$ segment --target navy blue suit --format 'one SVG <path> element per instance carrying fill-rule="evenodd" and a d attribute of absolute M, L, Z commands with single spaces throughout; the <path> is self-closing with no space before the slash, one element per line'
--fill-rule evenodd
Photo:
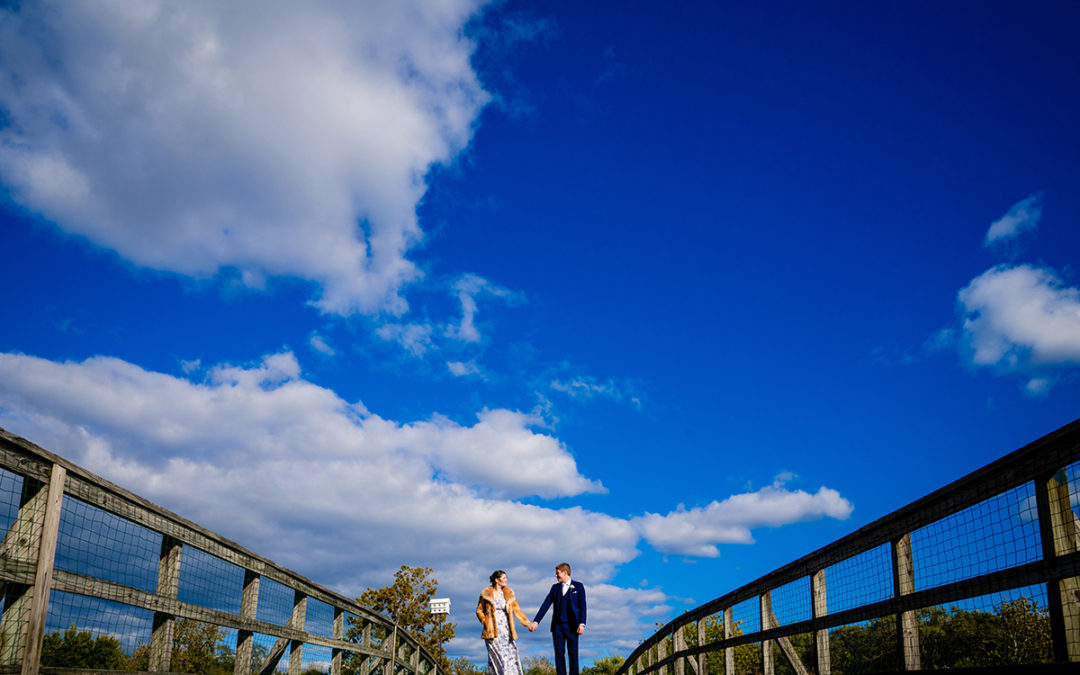
<path fill-rule="evenodd" d="M 586 615 L 587 609 L 585 587 L 580 582 L 571 580 L 569 590 L 563 595 L 561 582 L 552 586 L 535 617 L 533 622 L 540 623 L 550 606 L 554 608 L 551 625 L 555 654 L 556 675 L 568 675 L 564 656 L 569 656 L 569 675 L 579 675 L 578 660 L 578 626 L 586 623 Z"/>

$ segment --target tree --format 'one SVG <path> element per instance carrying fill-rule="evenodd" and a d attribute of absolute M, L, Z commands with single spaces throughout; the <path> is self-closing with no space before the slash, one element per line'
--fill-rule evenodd
<path fill-rule="evenodd" d="M 403 565 L 394 575 L 394 581 L 391 585 L 377 589 L 368 588 L 357 598 L 358 602 L 390 618 L 403 630 L 422 644 L 428 652 L 438 660 L 441 669 L 449 672 L 451 665 L 446 655 L 445 644 L 455 636 L 455 624 L 450 622 L 445 614 L 432 615 L 429 611 L 429 601 L 437 594 L 438 582 L 432 577 L 432 568 Z M 345 638 L 359 643 L 362 636 L 362 626 L 350 617 L 350 625 Z M 359 660 L 355 657 L 350 660 L 350 670 L 358 668 Z"/>
<path fill-rule="evenodd" d="M 1020 597 L 1012 601 L 1002 601 L 995 610 L 1002 622 L 1002 636 L 992 652 L 997 663 L 1005 665 L 1040 663 L 1049 663 L 1053 661 L 1053 650 L 1048 611 L 1031 598 Z"/>
<path fill-rule="evenodd" d="M 552 660 L 544 657 L 525 657 L 522 664 L 524 675 L 554 675 L 556 671 L 554 664 Z"/>
<path fill-rule="evenodd" d="M 592 666 L 587 667 L 581 671 L 581 675 L 614 675 L 622 666 L 625 661 L 624 657 L 616 655 L 612 655 L 595 661 Z"/>
<path fill-rule="evenodd" d="M 54 632 L 44 637 L 41 665 L 59 667 L 110 670 L 120 670 L 126 665 L 127 661 L 119 640 L 107 635 L 94 636 L 90 631 L 79 631 L 73 623 L 62 635 Z"/>
<path fill-rule="evenodd" d="M 450 667 L 448 671 L 451 675 L 486 675 L 488 668 L 478 666 L 470 661 L 465 657 L 458 657 L 450 660 Z"/>
<path fill-rule="evenodd" d="M 230 652 L 220 649 L 224 633 L 222 627 L 183 618 L 176 621 L 171 666 L 171 671 L 181 673 L 198 673 L 204 675 L 232 675 L 232 665 L 228 659 Z"/>

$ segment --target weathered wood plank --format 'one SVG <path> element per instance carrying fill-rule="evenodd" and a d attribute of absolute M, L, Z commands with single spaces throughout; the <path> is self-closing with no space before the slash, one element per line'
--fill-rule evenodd
<path fill-rule="evenodd" d="M 827 615 L 826 571 L 822 568 L 811 577 L 811 584 L 813 619 L 820 619 Z M 825 628 L 820 628 L 814 631 L 817 668 L 818 675 L 831 675 L 831 664 L 829 630 Z"/>
<path fill-rule="evenodd" d="M 30 591 L 31 599 L 29 622 L 26 632 L 26 647 L 21 671 L 23 675 L 37 675 L 40 665 L 49 597 L 52 581 L 62 505 L 66 468 L 54 464 L 52 470 L 39 542 L 37 566 L 34 585 Z"/>
<path fill-rule="evenodd" d="M 909 532 L 893 542 L 892 551 L 894 582 L 894 593 L 897 598 L 910 595 L 915 591 L 914 570 Z M 918 621 L 915 609 L 900 612 L 897 624 L 897 632 L 898 645 L 906 670 L 919 670 L 921 662 L 918 637 Z"/>

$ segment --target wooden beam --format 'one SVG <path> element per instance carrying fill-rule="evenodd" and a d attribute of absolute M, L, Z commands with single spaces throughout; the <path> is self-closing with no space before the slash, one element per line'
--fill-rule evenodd
<path fill-rule="evenodd" d="M 918 622 L 916 609 L 900 612 L 897 623 L 897 632 L 898 648 L 902 656 L 905 670 L 920 670 L 920 657 L 918 633 Z M 898 597 L 912 594 L 914 590 L 914 573 L 910 537 L 909 532 L 893 542 L 892 549 L 894 580 L 894 594 Z"/>
<path fill-rule="evenodd" d="M 250 673 L 254 644 L 254 632 L 250 630 L 238 629 L 237 640 L 237 645 L 234 662 L 234 675 L 246 675 Z M 241 599 L 241 618 L 252 620 L 256 619 L 260 582 L 260 576 L 249 570 L 245 570 L 245 576 Z"/>
<path fill-rule="evenodd" d="M 304 629 L 306 618 L 307 596 L 297 589 L 294 593 L 294 604 L 291 616 L 287 625 L 294 630 L 302 632 Z M 293 639 L 290 646 L 289 675 L 300 675 L 302 668 L 303 641 Z"/>
<path fill-rule="evenodd" d="M 167 672 L 171 670 L 171 659 L 175 629 L 175 615 L 157 610 L 154 614 L 148 667 L 151 672 Z M 177 540 L 168 536 L 163 536 L 159 560 L 157 587 L 157 595 L 173 600 L 178 599 L 179 577 L 183 545 Z"/>
<path fill-rule="evenodd" d="M 338 607 L 334 607 L 333 632 L 333 637 L 337 640 L 344 640 L 344 611 Z M 341 671 L 343 663 L 344 651 L 339 648 L 333 648 L 332 653 L 329 675 L 341 675 Z"/>
<path fill-rule="evenodd" d="M 30 613 L 26 634 L 26 647 L 21 671 L 23 675 L 38 675 L 43 646 L 44 632 L 53 573 L 66 473 L 66 468 L 55 464 L 52 469 L 40 539 L 35 583 L 30 591 L 31 596 Z"/>
<path fill-rule="evenodd" d="M 724 634 L 725 640 L 730 640 L 733 636 L 733 608 L 729 605 L 724 611 Z M 725 667 L 725 673 L 730 674 L 734 674 L 734 647 L 728 647 L 724 649 Z"/>
<path fill-rule="evenodd" d="M 812 597 L 813 619 L 820 619 L 827 615 L 826 572 L 822 568 L 811 577 Z M 831 675 L 831 666 L 829 632 L 827 628 L 815 630 L 815 646 L 818 675 Z"/>

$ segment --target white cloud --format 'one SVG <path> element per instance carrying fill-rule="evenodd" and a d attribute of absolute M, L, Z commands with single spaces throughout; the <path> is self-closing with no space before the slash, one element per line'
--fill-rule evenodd
<path fill-rule="evenodd" d="M 754 492 L 733 495 L 722 501 L 714 501 L 705 507 L 698 507 L 688 510 L 681 506 L 676 510 L 664 515 L 650 513 L 632 520 L 635 526 L 655 549 L 664 553 L 705 557 L 719 556 L 718 543 L 753 544 L 752 527 L 774 527 L 826 517 L 847 519 L 854 507 L 835 490 L 822 486 L 814 495 L 804 491 L 784 489 L 783 484 L 792 474 L 782 474 L 773 485 Z"/>
<path fill-rule="evenodd" d="M 523 295 L 497 285 L 483 278 L 473 274 L 465 274 L 453 284 L 453 290 L 457 295 L 463 312 L 460 321 L 457 325 L 448 326 L 445 332 L 446 336 L 463 342 L 475 343 L 481 341 L 482 337 L 475 323 L 475 318 L 478 308 L 477 300 L 481 297 L 488 296 L 501 299 L 512 305 L 522 301 Z"/>
<path fill-rule="evenodd" d="M 1049 378 L 1041 377 L 1037 377 L 1028 381 L 1024 387 L 1024 392 L 1033 397 L 1038 397 L 1046 395 L 1053 385 L 1053 381 Z"/>
<path fill-rule="evenodd" d="M 457 377 L 461 377 L 469 375 L 475 375 L 480 373 L 480 367 L 474 362 L 465 362 L 455 361 L 453 362 L 447 362 L 448 370 Z"/>
<path fill-rule="evenodd" d="M 987 246 L 1016 236 L 1022 232 L 1036 227 L 1042 215 L 1042 193 L 1035 193 L 1013 205 L 1005 215 L 992 223 L 985 236 L 984 243 Z"/>
<path fill-rule="evenodd" d="M 336 351 L 323 336 L 316 332 L 313 332 L 309 337 L 309 346 L 314 350 L 326 356 L 332 356 L 336 355 Z"/>
<path fill-rule="evenodd" d="M 998 266 L 984 272 L 958 293 L 958 304 L 963 320 L 963 340 L 975 365 L 997 367 L 1007 372 L 1026 370 L 1030 368 L 1080 364 L 1080 290 L 1074 287 L 1065 287 L 1052 270 L 1022 265 L 1013 267 Z"/>
<path fill-rule="evenodd" d="M 575 575 L 587 581 L 596 605 L 590 620 L 590 644 L 633 647 L 641 636 L 653 632 L 648 618 L 670 616 L 670 599 L 658 589 L 624 589 L 609 584 L 619 566 L 637 557 L 642 536 L 660 551 L 713 557 L 718 543 L 750 541 L 749 529 L 849 514 L 850 504 L 828 487 L 813 494 L 783 489 L 781 479 L 765 490 L 731 497 L 702 509 L 628 519 L 576 507 L 553 508 L 516 501 L 521 496 L 563 497 L 606 490 L 600 482 L 581 475 L 568 449 L 554 436 L 534 430 L 544 421 L 535 415 L 500 409 L 483 409 L 470 426 L 439 416 L 407 423 L 388 420 L 305 379 L 295 355 L 285 351 L 246 365 L 225 364 L 206 369 L 203 382 L 152 372 L 115 358 L 97 357 L 80 362 L 56 362 L 22 354 L 0 353 L 0 425 L 212 530 L 343 593 L 356 596 L 367 586 L 384 586 L 401 563 L 433 566 L 444 594 L 459 608 L 471 604 L 493 568 L 507 569 L 523 598 L 540 598 L 551 581 L 552 551 L 574 563 Z M 466 627 L 451 648 L 480 657 L 480 647 Z M 546 655 L 548 638 L 528 637 L 522 647 Z"/>
<path fill-rule="evenodd" d="M 489 99 L 469 65 L 474 45 L 464 36 L 463 25 L 481 9 L 481 0 L 379 0 L 357 3 L 307 2 L 145 2 L 25 3 L 0 11 L 0 108 L 8 122 L 0 132 L 0 176 L 18 202 L 68 231 L 113 250 L 138 265 L 204 278 L 233 269 L 243 283 L 257 287 L 270 276 L 296 276 L 321 286 L 314 303 L 326 313 L 403 312 L 402 286 L 422 274 L 405 255 L 423 238 L 414 209 L 426 188 L 423 178 L 429 166 L 450 161 L 469 143 L 479 112 Z"/>
<path fill-rule="evenodd" d="M 376 329 L 376 335 L 384 340 L 397 343 L 414 356 L 421 357 L 434 347 L 432 337 L 433 327 L 428 324 L 413 323 L 405 324 L 384 323 Z"/>
<path fill-rule="evenodd" d="M 565 394 L 573 398 L 583 399 L 606 398 L 618 401 L 627 401 L 636 408 L 640 409 L 642 406 L 640 397 L 634 393 L 634 387 L 626 383 L 620 385 L 611 379 L 603 383 L 599 382 L 595 377 L 587 376 L 574 376 L 569 379 L 555 379 L 550 382 L 550 388 Z"/>

